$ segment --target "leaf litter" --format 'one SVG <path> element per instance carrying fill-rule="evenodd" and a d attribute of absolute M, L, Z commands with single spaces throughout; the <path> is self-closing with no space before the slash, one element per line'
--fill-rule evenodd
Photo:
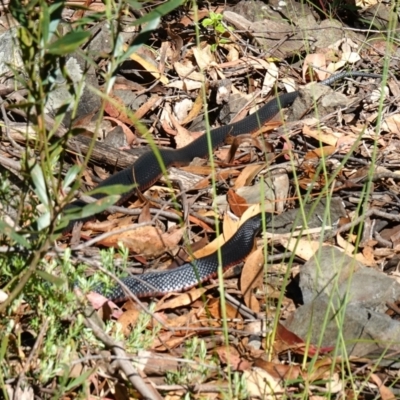
<path fill-rule="evenodd" d="M 146 264 L 166 266 L 176 256 L 179 244 L 189 249 L 186 260 L 213 253 L 234 234 L 246 218 L 259 212 L 259 204 L 267 204 L 277 226 L 281 223 L 286 232 L 267 231 L 257 243 L 259 247 L 245 261 L 239 283 L 233 278 L 227 279 L 224 304 L 218 281 L 205 283 L 184 293 L 171 294 L 157 300 L 150 319 L 142 328 L 157 332 L 146 341 L 150 361 L 158 355 L 176 357 L 184 364 L 184 360 L 212 366 L 207 372 L 191 367 L 197 374 L 187 387 L 176 388 L 182 366 L 177 363 L 164 368 L 160 361 L 159 377 L 147 375 L 171 398 L 182 396 L 188 390 L 213 399 L 221 382 L 227 383 L 227 370 L 240 372 L 247 385 L 246 395 L 251 398 L 284 398 L 305 393 L 306 386 L 311 398 L 366 398 L 379 395 L 385 399 L 394 399 L 399 390 L 397 379 L 398 365 L 385 363 L 385 353 L 396 353 L 400 344 L 400 332 L 397 328 L 399 298 L 382 297 L 382 303 L 369 310 L 394 335 L 388 342 L 376 337 L 375 348 L 359 345 L 356 351 L 350 346 L 299 335 L 288 322 L 301 307 L 309 306 L 317 315 L 325 298 L 311 289 L 312 302 L 306 303 L 295 280 L 302 279 L 303 264 L 313 261 L 321 248 L 332 250 L 333 258 L 322 261 L 351 275 L 358 268 L 370 267 L 376 271 L 375 280 L 390 276 L 398 285 L 399 239 L 398 198 L 398 151 L 400 147 L 398 109 L 394 98 L 400 93 L 397 81 L 389 74 L 386 86 L 382 87 L 367 79 L 334 89 L 351 102 L 322 111 L 324 95 L 316 102 L 306 87 L 302 93 L 312 104 L 301 118 L 285 123 L 279 116 L 262 128 L 258 142 L 239 140 L 234 150 L 218 149 L 213 171 L 207 159 L 178 171 L 182 176 L 179 186 L 173 185 L 171 190 L 155 186 L 129 207 L 147 221 L 161 210 L 158 226 L 135 227 L 136 216 L 112 215 L 113 227 L 106 226 L 107 237 L 93 246 L 120 247 L 121 243 Z M 246 47 L 245 32 L 226 30 L 222 38 L 208 27 L 197 47 L 188 31 L 179 26 L 193 27 L 193 19 L 183 12 L 177 14 L 173 33 L 185 43 L 178 57 L 170 40 L 153 45 L 152 51 L 132 55 L 146 96 L 143 104 L 132 110 L 128 107 L 142 91 L 127 85 L 121 94 L 110 92 L 105 108 L 108 120 L 121 127 L 129 146 L 145 144 L 149 138 L 135 129 L 137 117 L 143 120 L 155 144 L 176 148 L 186 146 L 211 124 L 215 126 L 227 124 L 238 114 L 242 118 L 276 95 L 276 88 L 289 91 L 305 82 L 325 79 L 329 73 L 350 69 L 367 69 L 379 73 L 384 65 L 374 61 L 374 51 L 369 48 L 362 49 L 356 39 L 342 38 L 324 47 L 312 49 L 304 58 L 302 67 L 281 63 L 282 59 L 260 54 L 255 46 Z M 134 302 L 128 301 L 110 315 L 116 316 L 126 341 L 141 317 L 140 310 Z M 229 79 L 231 95 L 237 94 L 248 103 L 240 112 L 232 114 L 229 93 L 220 105 L 215 101 L 216 93 L 210 84 Z M 345 342 L 357 339 L 356 332 L 365 326 L 365 321 L 349 324 L 356 317 L 349 313 L 340 323 L 345 329 Z M 325 211 L 316 214 L 320 226 L 309 226 L 313 209 L 306 211 L 303 204 L 314 204 L 322 198 L 328 199 Z M 340 198 L 345 212 L 341 219 L 329 220 L 334 206 L 329 200 L 333 197 Z M 225 209 L 214 203 L 211 181 L 213 173 L 218 193 L 226 198 Z M 252 184 L 261 183 L 258 197 L 250 203 L 240 190 L 249 191 Z M 203 339 L 206 348 L 189 358 L 193 338 Z M 98 373 L 92 380 L 94 386 L 116 385 Z M 85 170 L 85 181 L 92 187 L 96 173 L 104 180 L 104 170 L 95 173 Z M 289 210 L 297 210 L 298 218 L 287 222 L 278 219 Z M 337 263 L 345 255 L 364 266 L 355 268 L 353 264 Z M 193 192 L 193 179 L 184 175 L 189 171 L 202 179 Z M 190 243 L 210 241 L 198 251 L 190 251 Z M 346 302 L 361 314 L 362 306 L 351 302 L 351 293 L 347 293 Z M 365 387 L 362 394 L 353 392 L 352 379 Z M 115 168 L 104 159 L 94 159 L 112 173 Z M 252 324 L 261 320 L 265 326 L 249 334 Z M 280 56 L 289 59 L 294 49 L 288 46 Z M 210 9 L 199 9 L 199 18 L 210 17 Z M 190 222 L 179 228 L 173 215 Z M 81 124 L 93 136 L 88 120 L 82 119 Z M 372 185 L 366 201 L 364 191 L 368 182 Z M 375 214 L 366 214 L 361 208 L 377 210 Z M 334 92 L 327 101 L 331 106 L 336 99 Z M 167 373 L 175 373 L 175 381 L 167 380 Z M 326 328 L 322 321 L 318 328 L 322 335 Z M 146 91 L 150 81 L 156 82 L 151 91 Z M 171 198 L 171 194 L 179 196 L 177 206 Z M 337 282 L 331 292 L 343 290 Z M 229 333 L 229 341 L 225 343 L 224 328 Z M 90 228 L 82 232 L 91 235 L 96 229 Z M 133 231 L 118 232 L 132 225 Z M 79 157 L 71 156 L 71 162 L 79 162 Z M 367 296 L 382 296 L 378 291 Z M 229 19 L 236 18 L 231 9 Z M 217 230 L 216 221 L 222 221 Z"/>

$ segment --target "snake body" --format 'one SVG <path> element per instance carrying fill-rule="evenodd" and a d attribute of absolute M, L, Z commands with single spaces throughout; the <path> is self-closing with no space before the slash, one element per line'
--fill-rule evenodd
<path fill-rule="evenodd" d="M 159 296 L 172 292 L 184 291 L 190 288 L 200 284 L 217 276 L 219 261 L 220 256 L 223 271 L 225 271 L 244 260 L 252 250 L 254 242 L 254 238 L 261 229 L 262 214 L 257 214 L 247 220 L 229 240 L 221 247 L 219 256 L 218 251 L 207 256 L 193 260 L 175 269 L 158 272 L 152 272 L 139 275 L 126 277 L 121 279 L 122 283 L 134 294 L 140 298 Z M 126 300 L 127 296 L 127 292 L 121 285 L 117 284 L 112 287 L 110 291 L 105 291 L 101 285 L 93 290 L 104 295 L 115 302 Z M 267 225 L 271 219 L 271 215 L 267 213 L 264 218 Z"/>
<path fill-rule="evenodd" d="M 158 156 L 152 151 L 145 153 L 131 166 L 111 176 L 100 183 L 95 189 L 105 188 L 114 185 L 135 185 L 136 187 L 123 193 L 117 204 L 121 204 L 134 195 L 137 189 L 141 191 L 146 190 L 162 176 L 163 170 L 160 164 L 160 159 L 166 169 L 174 165 L 187 165 L 196 157 L 205 157 L 208 153 L 208 140 L 207 135 L 203 135 L 188 145 L 180 149 L 158 149 Z M 182 291 L 215 277 L 218 271 L 219 259 L 219 254 L 216 252 L 208 256 L 193 261 L 173 270 L 147 273 L 137 276 L 133 276 L 121 279 L 122 283 L 134 294 L 138 297 L 147 297 L 161 295 L 166 293 Z M 281 110 L 291 105 L 298 96 L 300 91 L 282 94 L 268 102 L 255 113 L 237 122 L 210 130 L 210 141 L 213 149 L 223 144 L 228 136 L 237 136 L 255 131 L 272 118 Z M 245 222 L 233 237 L 222 246 L 220 250 L 223 269 L 225 270 L 244 260 L 253 248 L 255 235 L 261 230 L 262 215 L 258 214 Z M 350 72 L 344 72 L 334 75 L 319 84 L 330 85 L 341 79 L 349 77 L 361 77 L 382 78 L 382 75 L 354 71 Z M 111 291 L 106 293 L 108 298 L 115 301 L 127 298 L 126 292 L 121 285 L 117 284 Z M 80 200 L 76 200 L 69 204 L 66 209 L 83 207 L 86 203 Z M 71 230 L 75 222 L 88 220 L 88 218 L 70 221 L 64 232 Z M 98 192 L 94 197 L 99 199 L 107 195 Z M 103 294 L 105 288 L 99 287 L 94 290 Z M 270 215 L 266 215 L 266 223 L 270 219 Z"/>

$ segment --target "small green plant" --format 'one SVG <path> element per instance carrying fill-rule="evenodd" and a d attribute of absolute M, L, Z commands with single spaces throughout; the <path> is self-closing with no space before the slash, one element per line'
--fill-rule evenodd
<path fill-rule="evenodd" d="M 177 371 L 167 373 L 166 379 L 168 383 L 173 384 L 190 385 L 194 383 L 201 383 L 205 381 L 216 366 L 218 364 L 213 360 L 208 358 L 206 345 L 204 341 L 195 337 L 185 343 L 186 348 L 182 357 L 186 360 L 191 360 L 187 363 L 183 364 L 181 368 Z"/>
<path fill-rule="evenodd" d="M 215 38 L 217 42 L 210 46 L 212 51 L 216 51 L 219 44 L 223 44 L 228 43 L 227 39 L 222 36 L 227 33 L 230 29 L 225 27 L 222 21 L 223 19 L 223 15 L 219 13 L 215 13 L 210 11 L 209 17 L 204 19 L 202 22 L 202 26 L 205 28 L 212 27 L 215 33 Z"/>

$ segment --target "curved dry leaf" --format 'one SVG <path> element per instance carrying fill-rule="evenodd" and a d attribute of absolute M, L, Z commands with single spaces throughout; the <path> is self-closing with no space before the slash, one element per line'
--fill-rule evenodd
<path fill-rule="evenodd" d="M 273 199 L 268 198 L 268 200 L 275 201 L 275 210 L 279 215 L 283 212 L 286 204 L 289 192 L 290 186 L 290 181 L 288 175 L 286 171 L 282 171 L 282 173 L 278 175 L 273 176 L 273 185 L 275 198 Z"/>
<path fill-rule="evenodd" d="M 99 244 L 109 247 L 118 247 L 119 243 L 122 243 L 126 247 L 137 254 L 153 258 L 157 257 L 167 252 L 174 252 L 183 235 L 184 230 L 180 228 L 175 228 L 174 230 L 164 233 L 156 227 L 150 226 L 137 227 L 136 225 L 132 225 L 132 230 L 113 235 L 99 242 Z"/>
<path fill-rule="evenodd" d="M 133 144 L 136 140 L 136 136 L 129 128 L 125 123 L 120 120 L 116 118 L 105 116 L 104 116 L 103 120 L 109 120 L 114 122 L 119 126 L 121 127 L 125 135 L 128 146 L 129 145 Z"/>
<path fill-rule="evenodd" d="M 326 69 L 326 61 L 325 54 L 319 53 L 317 54 L 308 54 L 305 59 L 303 64 L 302 75 L 304 81 L 306 81 L 306 77 L 309 73 L 309 69 L 310 69 L 317 75 L 319 80 L 324 80 L 327 76 L 327 74 L 323 69 Z M 315 69 L 312 67 L 317 67 L 321 68 L 322 70 L 315 68 Z"/>
<path fill-rule="evenodd" d="M 201 91 L 200 91 L 189 113 L 186 118 L 182 121 L 182 125 L 185 125 L 194 120 L 200 114 L 203 109 L 203 95 Z"/>
<path fill-rule="evenodd" d="M 174 63 L 174 67 L 175 71 L 184 82 L 189 81 L 195 81 L 196 85 L 200 84 L 200 86 L 205 79 L 203 74 L 199 72 L 197 72 L 197 67 L 193 67 L 195 66 L 189 61 L 186 61 L 185 64 L 178 62 Z M 171 87 L 171 84 L 167 86 Z"/>
<path fill-rule="evenodd" d="M 174 309 L 180 307 L 189 305 L 203 296 L 208 289 L 208 288 L 201 287 L 199 288 L 194 288 L 188 291 L 178 295 L 172 298 L 167 300 L 158 302 L 156 307 L 156 311 L 161 311 L 167 309 Z"/>
<path fill-rule="evenodd" d="M 398 135 L 400 135 L 400 114 L 395 114 L 385 118 L 382 124 L 382 129 L 387 132 Z"/>
<path fill-rule="evenodd" d="M 248 186 L 259 173 L 265 166 L 266 165 L 260 164 L 251 164 L 253 165 L 249 165 L 244 168 L 235 182 L 234 189 L 238 189 L 244 186 Z"/>
<path fill-rule="evenodd" d="M 230 208 L 234 213 L 236 215 L 241 216 L 246 209 L 248 208 L 247 201 L 242 197 L 236 193 L 233 189 L 229 189 L 226 196 L 227 196 L 227 200 Z"/>
<path fill-rule="evenodd" d="M 173 124 L 175 129 L 176 129 L 175 140 L 177 149 L 182 148 L 193 142 L 194 138 L 191 133 L 191 132 L 181 126 L 178 121 L 173 114 L 170 114 L 170 119 Z"/>
<path fill-rule="evenodd" d="M 229 365 L 234 371 L 243 371 L 250 370 L 251 364 L 246 360 L 241 357 L 239 353 L 234 347 L 230 346 L 222 346 L 214 349 L 222 363 Z"/>
<path fill-rule="evenodd" d="M 293 380 L 298 379 L 301 373 L 301 367 L 298 365 L 294 365 L 280 364 L 276 362 L 271 362 L 260 358 L 255 360 L 255 366 L 263 369 L 273 377 L 279 381 L 286 380 Z"/>
<path fill-rule="evenodd" d="M 206 246 L 200 250 L 194 252 L 194 257 L 198 258 L 206 256 L 216 251 L 230 238 L 235 234 L 240 226 L 248 219 L 260 212 L 260 205 L 253 205 L 246 210 L 243 214 L 239 221 L 235 221 L 231 219 L 228 215 L 225 215 L 223 223 L 223 234 L 221 234 L 215 239 Z"/>
<path fill-rule="evenodd" d="M 393 393 L 391 389 L 385 386 L 385 385 L 377 374 L 373 373 L 370 376 L 370 380 L 376 384 L 379 390 L 381 397 L 382 400 L 394 400 L 397 398 Z"/>
<path fill-rule="evenodd" d="M 216 54 L 211 51 L 211 47 L 208 43 L 206 46 L 202 47 L 194 47 L 193 50 L 193 54 L 200 69 L 201 70 L 207 70 L 210 65 L 216 61 L 215 59 L 215 55 Z"/>
<path fill-rule="evenodd" d="M 122 331 L 125 335 L 129 335 L 131 328 L 135 326 L 138 319 L 141 311 L 137 309 L 129 309 L 131 310 L 124 311 L 120 317 L 118 319 L 118 323 L 121 325 Z"/>
<path fill-rule="evenodd" d="M 279 240 L 280 244 L 290 251 L 295 253 L 299 257 L 306 261 L 310 259 L 319 249 L 321 245 L 319 241 L 315 241 L 306 239 L 299 239 L 295 238 L 291 239 L 287 239 L 281 236 Z"/>
<path fill-rule="evenodd" d="M 265 261 L 262 246 L 255 251 L 247 257 L 246 261 L 242 270 L 240 281 L 240 290 L 243 295 L 246 306 L 255 312 L 260 312 L 260 306 L 258 301 L 253 294 L 253 289 L 262 288 L 263 283 L 264 271 L 264 261 Z"/>
<path fill-rule="evenodd" d="M 303 131 L 302 129 L 303 134 L 313 138 L 324 143 L 325 143 L 330 146 L 336 146 L 338 139 L 335 135 L 327 131 L 322 131 L 319 129 L 312 129 L 306 124 L 303 125 Z"/>
<path fill-rule="evenodd" d="M 267 400 L 275 400 L 279 394 L 283 394 L 283 389 L 278 380 L 271 375 L 267 372 L 259 368 L 253 368 L 253 370 L 244 372 L 243 377 L 247 383 L 247 387 L 250 397 L 256 396 L 262 399 Z"/>
<path fill-rule="evenodd" d="M 130 55 L 130 59 L 138 63 L 147 71 L 162 83 L 164 84 L 168 84 L 169 80 L 167 77 L 159 72 L 154 65 L 149 62 L 136 53 L 134 53 Z M 126 43 L 123 46 L 123 51 L 127 51 L 129 47 Z"/>
<path fill-rule="evenodd" d="M 262 89 L 263 94 L 269 94 L 273 88 L 274 88 L 279 75 L 279 71 L 278 66 L 274 63 L 268 62 L 267 72 L 265 74 L 263 82 Z"/>

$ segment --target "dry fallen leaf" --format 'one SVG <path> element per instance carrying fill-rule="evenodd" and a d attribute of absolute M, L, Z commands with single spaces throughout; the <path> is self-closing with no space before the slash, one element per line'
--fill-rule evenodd
<path fill-rule="evenodd" d="M 250 164 L 252 165 L 247 165 L 242 171 L 238 177 L 235 182 L 234 189 L 236 190 L 244 186 L 248 186 L 265 166 L 266 165 L 260 164 Z"/>
<path fill-rule="evenodd" d="M 134 53 L 129 56 L 131 60 L 135 61 L 138 63 L 147 71 L 162 83 L 166 85 L 167 83 L 168 85 L 169 80 L 166 76 L 160 73 L 154 65 L 146 60 L 138 54 Z M 124 51 L 127 51 L 129 47 L 126 43 L 123 46 Z"/>
<path fill-rule="evenodd" d="M 327 73 L 323 70 L 326 70 L 326 61 L 325 54 L 318 53 L 316 54 L 308 54 L 305 59 L 303 64 L 302 75 L 304 81 L 307 81 L 307 77 L 309 74 L 309 69 L 317 75 L 319 80 L 323 80 L 327 78 Z M 312 68 L 316 66 L 318 68 Z"/>
<path fill-rule="evenodd" d="M 182 238 L 184 230 L 176 227 L 168 232 L 163 233 L 160 229 L 152 226 L 147 226 L 137 227 L 136 225 L 132 225 L 132 229 L 127 231 L 110 236 L 99 242 L 99 244 L 108 247 L 118 247 L 119 243 L 124 244 L 129 249 L 137 254 L 147 257 L 157 257 L 166 252 L 174 253 L 175 249 Z M 124 228 L 130 228 L 128 226 Z"/>
<path fill-rule="evenodd" d="M 260 307 L 259 303 L 256 298 L 252 295 L 253 289 L 260 288 L 262 287 L 264 274 L 264 262 L 265 260 L 262 246 L 248 256 L 241 273 L 240 284 L 241 293 L 243 294 L 245 303 L 247 306 L 255 312 L 260 312 Z"/>
<path fill-rule="evenodd" d="M 278 383 L 280 382 L 272 376 L 267 372 L 259 368 L 253 368 L 253 370 L 244 372 L 243 377 L 247 383 L 247 388 L 251 397 L 257 397 L 266 400 L 274 400 L 284 393 L 282 386 Z"/>
<path fill-rule="evenodd" d="M 229 365 L 232 370 L 237 371 L 243 371 L 251 369 L 251 364 L 246 360 L 241 357 L 238 351 L 234 347 L 230 346 L 222 346 L 215 349 L 215 351 L 218 355 L 218 356 L 222 363 Z"/>
<path fill-rule="evenodd" d="M 156 311 L 161 311 L 167 309 L 173 309 L 184 306 L 192 304 L 196 300 L 200 298 L 205 294 L 208 289 L 202 287 L 198 288 L 194 288 L 189 291 L 183 293 L 175 296 L 171 299 L 169 295 L 167 299 L 158 302 L 156 307 Z"/>
<path fill-rule="evenodd" d="M 246 200 L 235 192 L 234 190 L 230 189 L 229 189 L 227 193 L 227 198 L 230 208 L 235 215 L 241 216 L 248 207 Z"/>

